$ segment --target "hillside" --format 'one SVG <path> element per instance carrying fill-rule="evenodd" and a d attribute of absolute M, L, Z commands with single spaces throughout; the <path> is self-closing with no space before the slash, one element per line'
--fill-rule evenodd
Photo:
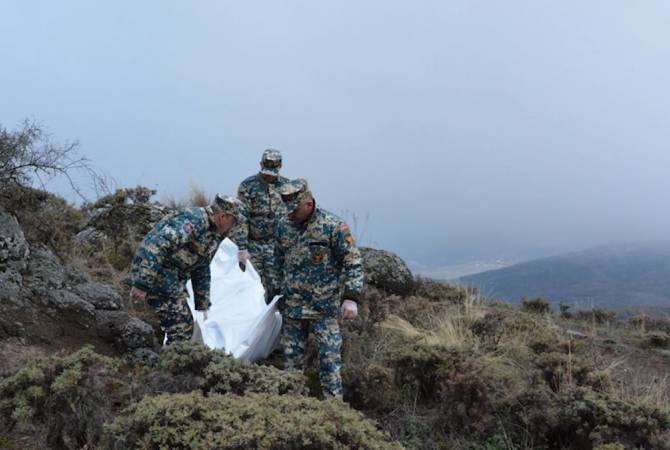
<path fill-rule="evenodd" d="M 522 298 L 545 297 L 554 302 L 572 303 L 582 307 L 599 307 L 670 306 L 670 243 L 660 245 L 633 245 L 600 247 L 578 252 L 525 262 L 501 269 L 481 273 L 460 278 L 460 282 L 478 287 L 484 294 L 510 301 L 518 301 Z"/>
<path fill-rule="evenodd" d="M 111 450 L 140 448 L 267 449 L 457 449 L 618 450 L 634 448 L 670 450 L 670 388 L 666 380 L 670 364 L 670 321 L 641 316 L 629 321 L 602 321 L 584 316 L 566 317 L 553 315 L 544 301 L 529 302 L 521 308 L 499 301 L 489 301 L 462 287 L 414 278 L 400 258 L 382 250 L 362 248 L 367 284 L 358 319 L 342 325 L 344 402 L 319 399 L 320 388 L 313 368 L 302 373 L 279 370 L 277 357 L 252 365 L 194 343 L 159 348 L 137 305 L 126 302 L 128 288 L 123 282 L 133 250 L 146 229 L 170 208 L 148 201 L 152 193 L 143 188 L 121 190 L 79 210 L 50 194 L 24 188 L 0 202 L 0 293 L 0 448 L 13 450 L 98 448 Z M 315 348 L 310 348 L 310 361 L 316 361 Z"/>

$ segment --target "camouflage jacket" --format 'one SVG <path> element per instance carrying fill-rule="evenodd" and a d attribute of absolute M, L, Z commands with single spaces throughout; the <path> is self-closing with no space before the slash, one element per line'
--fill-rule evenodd
<path fill-rule="evenodd" d="M 262 240 L 273 239 L 278 220 L 287 214 L 279 192 L 280 187 L 289 179 L 280 176 L 274 181 L 270 183 L 265 182 L 259 173 L 249 177 L 240 184 L 238 191 L 238 197 L 242 202 L 245 208 L 243 221 L 233 230 L 231 238 L 237 244 L 240 249 L 248 249 L 248 240 Z"/>
<path fill-rule="evenodd" d="M 226 237 L 218 232 L 211 218 L 211 208 L 185 208 L 160 220 L 146 236 L 138 248 L 132 262 L 129 276 L 131 285 L 158 295 L 170 296 L 183 294 L 185 280 L 191 278 L 193 286 L 196 310 L 208 309 L 210 304 L 209 297 L 211 275 L 209 265 L 220 243 Z"/>
<path fill-rule="evenodd" d="M 280 307 L 285 315 L 292 318 L 305 318 L 338 317 L 342 298 L 359 301 L 362 294 L 364 277 L 362 259 L 347 224 L 333 214 L 315 206 L 314 213 L 306 223 L 301 225 L 295 224 L 285 216 L 278 222 L 275 266 L 275 276 L 278 283 L 274 291 L 284 296 Z"/>

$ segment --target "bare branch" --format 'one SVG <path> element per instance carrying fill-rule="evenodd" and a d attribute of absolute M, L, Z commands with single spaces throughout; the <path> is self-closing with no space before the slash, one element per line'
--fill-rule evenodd
<path fill-rule="evenodd" d="M 49 136 L 33 121 L 25 120 L 17 131 L 8 131 L 0 126 L 0 189 L 12 185 L 32 186 L 36 180 L 44 188 L 44 178 L 65 177 L 73 190 L 82 200 L 86 200 L 80 187 L 74 180 L 72 176 L 73 172 L 83 172 L 92 179 L 96 187 L 104 187 L 103 179 L 91 166 L 89 160 L 79 155 L 77 151 L 78 141 L 67 142 L 61 145 L 52 143 Z"/>

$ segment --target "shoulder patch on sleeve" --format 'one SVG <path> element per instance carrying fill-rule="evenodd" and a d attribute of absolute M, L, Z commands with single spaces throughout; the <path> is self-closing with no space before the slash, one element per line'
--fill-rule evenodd
<path fill-rule="evenodd" d="M 191 222 L 187 220 L 184 223 L 182 226 L 182 230 L 185 234 L 189 234 L 194 231 L 194 226 Z"/>

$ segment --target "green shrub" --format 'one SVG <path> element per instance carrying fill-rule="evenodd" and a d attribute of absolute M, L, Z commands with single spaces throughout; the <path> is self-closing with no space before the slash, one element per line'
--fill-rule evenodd
<path fill-rule="evenodd" d="M 78 448 L 95 443 L 100 435 L 103 423 L 112 416 L 113 403 L 119 386 L 115 380 L 118 369 L 118 361 L 95 353 L 92 347 L 87 346 L 67 356 L 57 356 L 35 359 L 12 375 L 0 381 L 0 415 L 9 427 L 16 425 L 22 430 L 34 432 L 50 447 L 63 448 Z"/>
<path fill-rule="evenodd" d="M 476 294 L 476 289 L 471 287 L 454 285 L 421 277 L 416 277 L 415 279 L 413 296 L 420 297 L 433 301 L 447 302 L 453 304 L 461 304 L 470 296 Z"/>
<path fill-rule="evenodd" d="M 591 383 L 602 382 L 592 374 L 594 370 L 592 363 L 581 355 L 568 354 L 554 351 L 540 354 L 535 357 L 534 363 L 541 372 L 545 382 L 552 390 L 556 392 L 563 389 L 568 385 L 588 385 Z"/>
<path fill-rule="evenodd" d="M 610 322 L 614 320 L 616 316 L 615 312 L 602 309 L 595 308 L 590 310 L 580 310 L 576 311 L 573 315 L 574 319 L 593 323 L 597 325 L 602 325 Z"/>
<path fill-rule="evenodd" d="M 400 445 L 392 442 L 390 438 L 377 430 L 375 424 L 337 400 L 321 401 L 312 398 L 253 394 L 243 396 L 215 394 L 205 397 L 198 393 L 150 396 L 126 409 L 106 430 L 105 448 L 114 449 L 166 448 L 173 449 L 348 449 L 400 449 Z"/>
<path fill-rule="evenodd" d="M 227 355 L 223 351 L 217 350 L 212 350 L 205 346 L 191 342 L 179 342 L 171 345 L 167 346 L 161 351 L 158 366 L 162 370 L 168 372 L 173 375 L 187 375 L 202 374 L 207 366 L 212 362 L 218 362 L 226 359 Z"/>
<path fill-rule="evenodd" d="M 302 373 L 295 371 L 285 371 L 269 366 L 264 366 L 236 360 L 228 356 L 224 361 L 210 363 L 205 370 L 205 390 L 208 392 L 241 394 L 249 392 L 276 394 L 284 394 L 297 395 L 306 394 L 306 381 Z"/>
<path fill-rule="evenodd" d="M 670 320 L 666 317 L 652 317 L 644 314 L 632 317 L 627 321 L 630 325 L 640 330 L 645 331 L 659 331 L 663 332 L 670 333 Z"/>
<path fill-rule="evenodd" d="M 626 449 L 622 444 L 618 443 L 610 443 L 608 444 L 599 445 L 596 447 L 594 447 L 594 450 L 626 450 Z"/>
<path fill-rule="evenodd" d="M 657 331 L 653 331 L 646 334 L 643 339 L 642 346 L 646 348 L 666 348 L 670 347 L 670 334 L 663 332 Z"/>
<path fill-rule="evenodd" d="M 139 185 L 133 188 L 119 188 L 113 193 L 108 194 L 98 198 L 95 202 L 83 205 L 85 210 L 94 210 L 100 208 L 112 207 L 131 203 L 135 204 L 148 203 L 153 195 L 158 191 Z"/>
<path fill-rule="evenodd" d="M 17 217 L 26 238 L 32 244 L 38 243 L 45 244 L 61 257 L 68 254 L 72 247 L 73 236 L 82 229 L 85 223 L 85 217 L 83 213 L 69 204 L 65 199 L 51 193 L 35 188 L 20 186 L 13 186 L 5 189 L 0 196 L 0 204 L 9 212 Z"/>
<path fill-rule="evenodd" d="M 536 314 L 552 314 L 551 306 L 548 300 L 539 297 L 534 299 L 523 299 L 522 302 L 521 309 L 525 312 Z"/>
<path fill-rule="evenodd" d="M 651 406 L 628 403 L 610 398 L 603 394 L 597 393 L 587 389 L 579 389 L 570 392 L 562 399 L 563 405 L 561 416 L 561 425 L 557 432 L 563 443 L 575 445 L 579 448 L 589 448 L 585 446 L 597 445 L 615 442 L 622 444 L 625 448 L 670 449 L 670 413 Z"/>
<path fill-rule="evenodd" d="M 560 313 L 560 317 L 564 319 L 568 319 L 572 318 L 572 313 L 570 310 L 571 306 L 567 304 L 563 303 L 560 303 L 559 306 Z"/>
<path fill-rule="evenodd" d="M 220 350 L 212 350 L 202 345 L 190 342 L 172 344 L 164 348 L 159 357 L 157 370 L 150 374 L 149 392 L 187 392 L 198 389 L 205 393 L 232 393 L 241 395 L 247 392 L 257 392 L 271 394 L 281 394 L 298 395 L 306 393 L 305 378 L 300 372 L 283 371 L 273 367 L 259 365 L 237 360 Z"/>

